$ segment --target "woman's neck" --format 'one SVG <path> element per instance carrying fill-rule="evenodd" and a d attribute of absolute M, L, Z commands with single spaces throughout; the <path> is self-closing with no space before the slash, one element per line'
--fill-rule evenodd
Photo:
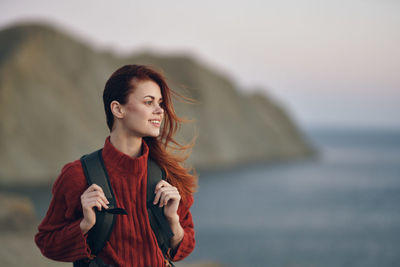
<path fill-rule="evenodd" d="M 139 157 L 141 154 L 142 143 L 142 139 L 141 137 L 131 136 L 127 136 L 127 135 L 120 131 L 115 130 L 111 132 L 110 137 L 110 141 L 113 146 L 118 150 L 123 153 L 131 157 Z"/>

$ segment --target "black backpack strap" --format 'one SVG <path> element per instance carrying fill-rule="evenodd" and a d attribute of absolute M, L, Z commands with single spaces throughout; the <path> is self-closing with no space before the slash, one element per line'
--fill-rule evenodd
<path fill-rule="evenodd" d="M 102 148 L 88 155 L 84 155 L 81 159 L 83 169 L 88 185 L 96 184 L 102 187 L 105 195 L 109 202 L 109 209 L 99 211 L 95 208 L 96 216 L 96 224 L 89 230 L 87 241 L 93 255 L 96 256 L 104 247 L 113 229 L 115 222 L 116 214 L 128 214 L 125 210 L 116 207 L 116 202 L 114 193 L 110 184 L 108 174 L 102 156 Z M 162 251 L 165 258 L 168 259 L 167 254 L 170 247 L 170 238 L 174 236 L 169 224 L 164 215 L 163 209 L 153 204 L 155 187 L 160 180 L 165 178 L 165 172 L 148 156 L 147 169 L 147 208 L 150 224 L 155 235 L 159 246 Z M 85 259 L 74 262 L 74 266 L 88 266 L 88 259 Z M 171 261 L 171 266 L 174 266 Z"/>
<path fill-rule="evenodd" d="M 149 157 L 147 163 L 147 208 L 150 224 L 158 242 L 158 244 L 163 253 L 165 258 L 167 258 L 168 249 L 170 248 L 170 238 L 174 236 L 169 224 L 164 215 L 163 209 L 158 206 L 153 204 L 154 199 L 155 195 L 154 193 L 157 183 L 163 179 L 165 180 L 165 173 L 161 169 L 156 163 L 156 162 Z"/>
<path fill-rule="evenodd" d="M 95 208 L 96 216 L 96 224 L 89 230 L 87 241 L 93 255 L 97 255 L 104 247 L 113 229 L 115 222 L 116 214 L 127 214 L 123 209 L 116 208 L 116 201 L 103 160 L 102 155 L 102 149 L 101 149 L 83 157 L 81 159 L 82 166 L 89 186 L 93 184 L 99 185 L 102 189 L 109 203 L 109 209 L 99 211 Z"/>

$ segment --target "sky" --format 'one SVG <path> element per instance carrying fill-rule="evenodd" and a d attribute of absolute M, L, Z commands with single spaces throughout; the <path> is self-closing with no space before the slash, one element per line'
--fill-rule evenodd
<path fill-rule="evenodd" d="M 76 0 L 63 1 L 45 0 L 1 0 L 0 5 L 0 29 L 21 21 L 44 21 L 69 32 L 100 49 L 110 49 L 120 54 L 139 52 L 145 50 L 166 54 L 184 53 L 192 55 L 202 62 L 232 78 L 244 92 L 261 90 L 281 104 L 300 127 L 391 128 L 400 129 L 400 0 L 281 0 L 277 1 L 259 0 L 238 1 L 232 0 L 181 1 L 177 0 L 161 1 L 152 0 L 142 1 L 117 0 L 113 1 L 93 0 L 80 1 Z"/>

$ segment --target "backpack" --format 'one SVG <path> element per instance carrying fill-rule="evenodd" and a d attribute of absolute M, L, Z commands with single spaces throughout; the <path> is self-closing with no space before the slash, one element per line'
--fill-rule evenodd
<path fill-rule="evenodd" d="M 103 248 L 110 236 L 114 226 L 117 215 L 128 215 L 124 209 L 116 207 L 116 202 L 114 193 L 112 189 L 102 156 L 102 148 L 87 155 L 82 156 L 80 160 L 89 186 L 95 183 L 101 187 L 109 203 L 109 209 L 103 209 L 99 211 L 95 208 L 96 216 L 96 223 L 89 231 L 87 241 L 92 253 L 90 258 L 78 260 L 73 263 L 73 267 L 97 267 L 95 266 L 113 267 L 104 263 L 101 259 L 96 257 Z M 165 172 L 159 167 L 155 161 L 148 157 L 147 166 L 147 210 L 151 227 L 157 239 L 157 242 L 163 254 L 167 266 L 174 266 L 172 262 L 168 259 L 167 254 L 170 247 L 170 238 L 174 235 L 163 213 L 163 209 L 153 204 L 154 191 L 156 185 L 161 179 L 165 180 Z"/>

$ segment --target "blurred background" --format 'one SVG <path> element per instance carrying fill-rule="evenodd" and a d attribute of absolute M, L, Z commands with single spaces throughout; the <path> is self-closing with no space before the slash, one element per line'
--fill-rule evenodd
<path fill-rule="evenodd" d="M 101 98 L 105 82 L 114 70 L 125 64 L 147 64 L 163 72 L 174 90 L 198 101 L 194 105 L 175 101 L 178 115 L 193 121 L 182 128 L 178 139 L 188 142 L 195 133 L 199 136 L 189 161 L 199 172 L 199 187 L 192 210 L 197 242 L 194 252 L 178 266 L 400 266 L 400 74 L 400 2 L 392 0 L 318 1 L 314 0 L 244 1 L 94 1 L 2 0 L 0 4 L 0 197 L 0 243 L 0 266 L 70 266 L 44 259 L 32 240 L 38 224 L 44 216 L 51 198 L 51 187 L 63 165 L 102 146 L 108 133 Z"/>

